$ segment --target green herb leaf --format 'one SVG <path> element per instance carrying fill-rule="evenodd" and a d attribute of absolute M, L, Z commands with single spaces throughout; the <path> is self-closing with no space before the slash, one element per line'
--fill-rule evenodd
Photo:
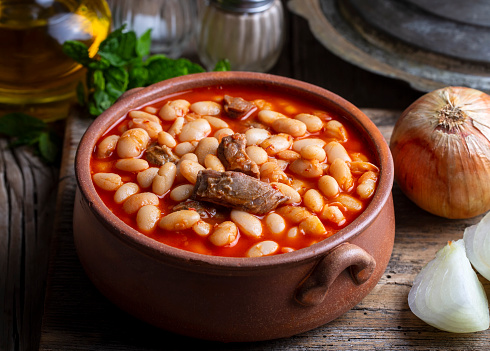
<path fill-rule="evenodd" d="M 41 131 L 46 129 L 46 125 L 43 121 L 23 113 L 19 113 L 15 112 L 0 117 L 0 134 L 2 134 L 11 137 L 20 137 L 28 134 L 34 131 Z"/>
<path fill-rule="evenodd" d="M 76 89 L 77 98 L 78 102 L 81 106 L 85 106 L 86 102 L 85 101 L 86 97 L 84 84 L 81 82 L 79 82 Z"/>
<path fill-rule="evenodd" d="M 137 40 L 136 47 L 136 51 L 139 56 L 140 57 L 144 57 L 150 54 L 151 44 L 151 29 L 149 29 Z"/>
<path fill-rule="evenodd" d="M 51 137 L 51 133 L 47 132 L 42 132 L 39 136 L 39 151 L 42 158 L 49 163 L 54 163 L 58 155 L 59 149 L 57 143 L 54 142 Z"/>
<path fill-rule="evenodd" d="M 218 61 L 215 66 L 213 70 L 214 71 L 229 71 L 231 70 L 230 63 L 228 59 L 224 59 L 219 61 Z"/>
<path fill-rule="evenodd" d="M 64 53 L 74 60 L 85 66 L 91 62 L 89 55 L 88 49 L 86 45 L 80 42 L 76 41 L 66 41 L 63 45 L 62 50 Z"/>
<path fill-rule="evenodd" d="M 68 55 L 83 65 L 87 68 L 86 94 L 80 85 L 77 90 L 79 101 L 85 101 L 91 115 L 97 116 L 114 103 L 126 90 L 138 87 L 142 87 L 171 78 L 188 74 L 204 72 L 203 67 L 186 59 L 171 59 L 163 55 L 156 55 L 150 56 L 144 62 L 143 58 L 150 54 L 151 36 L 151 30 L 147 31 L 138 39 L 134 31 L 125 31 L 125 25 L 111 32 L 99 46 L 98 54 L 93 58 L 88 57 L 88 49 L 84 44 L 76 42 L 66 42 L 64 49 Z M 216 65 L 215 70 L 220 71 L 231 70 L 228 60 L 222 60 Z"/>

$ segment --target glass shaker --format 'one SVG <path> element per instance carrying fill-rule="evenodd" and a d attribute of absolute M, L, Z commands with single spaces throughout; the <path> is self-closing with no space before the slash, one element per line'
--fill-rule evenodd
<path fill-rule="evenodd" d="M 284 13 L 282 4 L 280 0 L 209 0 L 203 12 L 200 23 L 200 29 L 197 42 L 199 58 L 208 69 L 212 69 L 218 60 L 229 59 L 232 70 L 266 72 L 276 63 L 282 49 L 284 40 Z"/>
<path fill-rule="evenodd" d="M 196 0 L 107 0 L 111 9 L 114 28 L 118 28 L 125 24 L 127 25 L 126 29 L 134 31 L 139 37 L 147 30 L 151 28 L 151 54 L 161 53 L 173 58 L 177 58 L 188 48 L 190 41 L 193 37 L 197 18 L 197 4 Z"/>

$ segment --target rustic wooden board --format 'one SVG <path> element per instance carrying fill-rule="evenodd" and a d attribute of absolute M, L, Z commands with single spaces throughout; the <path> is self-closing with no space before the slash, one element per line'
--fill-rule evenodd
<path fill-rule="evenodd" d="M 412 314 L 407 303 L 407 296 L 414 277 L 421 269 L 447 241 L 461 238 L 465 227 L 475 223 L 479 218 L 467 220 L 449 220 L 433 216 L 419 209 L 404 196 L 395 184 L 393 192 L 395 202 L 396 236 L 392 258 L 380 282 L 370 294 L 353 309 L 333 322 L 303 334 L 284 339 L 253 343 L 225 344 L 191 339 L 159 330 L 135 319 L 114 306 L 97 291 L 86 276 L 77 258 L 73 242 L 71 223 L 75 184 L 72 165 L 75 149 L 82 132 L 90 122 L 75 116 L 68 122 L 61 181 L 59 190 L 62 201 L 58 204 L 57 230 L 55 241 L 56 250 L 51 262 L 40 350 L 266 350 L 374 350 L 482 350 L 488 348 L 490 341 L 490 331 L 468 334 L 453 334 L 440 331 L 427 325 Z M 395 121 L 400 113 L 396 111 L 365 109 L 365 113 L 378 125 L 384 136 L 388 139 Z M 482 280 L 490 297 L 490 283 Z"/>
<path fill-rule="evenodd" d="M 48 250 L 53 229 L 54 207 L 59 169 L 47 166 L 26 147 L 12 149 L 8 147 L 8 140 L 0 138 L 0 310 L 0 350 L 26 350 L 38 343 L 41 321 L 39 317 L 42 313 L 48 257 Z"/>

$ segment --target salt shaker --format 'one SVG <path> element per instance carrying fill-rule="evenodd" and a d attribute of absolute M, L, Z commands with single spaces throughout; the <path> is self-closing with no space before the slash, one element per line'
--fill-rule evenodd
<path fill-rule="evenodd" d="M 281 52 L 284 40 L 284 13 L 282 4 L 280 0 L 209 0 L 201 15 L 199 35 L 197 40 L 198 54 L 201 61 L 208 69 L 212 69 L 217 62 L 222 59 L 229 59 L 232 70 L 266 72 L 275 64 Z"/>

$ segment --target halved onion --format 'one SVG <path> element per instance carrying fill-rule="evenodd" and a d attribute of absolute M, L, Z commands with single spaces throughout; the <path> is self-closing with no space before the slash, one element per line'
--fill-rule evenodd
<path fill-rule="evenodd" d="M 481 331 L 489 328 L 490 318 L 488 303 L 485 292 L 465 253 L 464 243 L 462 239 L 457 241 L 451 241 L 443 248 L 437 252 L 436 257 L 425 266 L 417 276 L 409 293 L 408 300 L 410 308 L 415 315 L 427 323 L 439 329 L 451 332 L 462 333 Z"/>
<path fill-rule="evenodd" d="M 466 248 L 466 254 L 474 268 L 483 276 L 488 280 L 490 280 L 490 213 L 489 211 L 478 224 L 466 228 L 464 234 L 464 241 Z"/>

